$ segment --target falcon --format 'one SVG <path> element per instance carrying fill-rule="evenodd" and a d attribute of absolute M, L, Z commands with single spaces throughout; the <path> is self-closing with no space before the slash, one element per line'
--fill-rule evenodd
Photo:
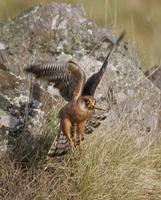
<path fill-rule="evenodd" d="M 72 61 L 68 61 L 67 63 L 61 64 L 54 63 L 50 63 L 35 65 L 28 66 L 25 70 L 26 72 L 34 74 L 36 79 L 40 79 L 45 80 L 49 83 L 53 83 L 53 86 L 58 89 L 61 95 L 68 103 L 61 108 L 59 112 L 58 116 L 60 120 L 60 130 L 59 135 L 57 135 L 48 153 L 49 156 L 60 155 L 64 154 L 70 149 L 73 151 L 77 143 L 74 140 L 74 134 L 75 132 L 78 139 L 78 143 L 81 150 L 83 149 L 83 145 L 82 141 L 84 140 L 84 135 L 86 130 L 86 126 L 89 119 L 94 116 L 95 110 L 104 110 L 96 105 L 96 100 L 94 96 L 96 89 L 102 78 L 102 77 L 106 70 L 109 58 L 116 49 L 120 42 L 124 36 L 124 31 L 118 38 L 116 42 L 112 44 L 109 52 L 104 61 L 102 66 L 98 72 L 93 74 L 86 82 L 85 76 L 85 72 L 79 65 Z M 95 123 L 97 124 L 93 124 L 94 127 L 98 127 L 99 123 Z M 100 120 L 103 120 L 100 115 Z"/>

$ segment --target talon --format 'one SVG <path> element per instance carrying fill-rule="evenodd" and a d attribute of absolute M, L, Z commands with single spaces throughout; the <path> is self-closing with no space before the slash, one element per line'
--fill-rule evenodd
<path fill-rule="evenodd" d="M 69 142 L 70 144 L 71 150 L 74 151 L 75 145 L 73 141 L 74 140 L 70 140 Z"/>

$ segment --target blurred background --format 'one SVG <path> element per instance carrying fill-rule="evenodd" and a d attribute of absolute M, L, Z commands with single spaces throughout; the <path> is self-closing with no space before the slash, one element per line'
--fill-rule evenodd
<path fill-rule="evenodd" d="M 106 27 L 112 27 L 118 35 L 124 28 L 127 33 L 126 40 L 128 40 L 141 60 L 142 66 L 144 70 L 151 68 L 153 66 L 161 63 L 161 0 L 55 0 L 55 2 L 78 3 L 83 5 L 89 17 L 93 20 L 95 20 L 98 25 Z M 0 0 L 0 21 L 6 21 L 14 17 L 19 14 L 25 9 L 32 6 L 37 4 L 42 3 L 52 2 L 54 0 Z"/>

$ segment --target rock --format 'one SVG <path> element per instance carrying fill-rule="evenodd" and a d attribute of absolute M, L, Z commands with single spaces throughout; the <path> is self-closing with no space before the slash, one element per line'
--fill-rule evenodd
<path fill-rule="evenodd" d="M 161 89 L 161 66 L 156 66 L 152 67 L 149 71 L 148 69 L 145 73 L 146 78 L 147 77 L 160 91 Z M 159 109 L 158 120 L 158 129 L 160 132 L 161 128 L 161 109 Z"/>
<path fill-rule="evenodd" d="M 145 72 L 145 76 L 156 86 L 161 90 L 161 66 L 155 66 L 153 67 L 149 70 Z"/>
<path fill-rule="evenodd" d="M 29 94 L 30 92 L 29 87 L 29 83 L 21 78 L 8 71 L 0 70 L 0 89 L 1 87 L 0 94 L 0 147 L 2 155 L 6 151 L 11 153 L 17 160 L 17 151 L 18 153 L 17 147 L 22 147 L 18 149 L 20 152 L 23 145 L 23 149 L 28 148 L 29 144 L 35 143 L 35 139 L 34 135 L 41 133 L 40 129 L 42 129 L 42 125 L 46 123 L 46 115 L 43 113 L 47 112 L 47 114 L 55 102 L 54 100 L 47 91 L 43 90 L 35 83 L 33 83 L 33 95 L 32 100 L 33 101 L 29 102 Z M 23 143 L 20 146 L 20 141 Z M 26 154 L 26 149 L 23 153 Z M 21 159 L 24 155 L 19 158 Z"/>
<path fill-rule="evenodd" d="M 6 48 L 5 44 L 0 42 L 0 50 L 5 50 Z"/>
<path fill-rule="evenodd" d="M 0 155 L 4 153 L 6 153 L 6 152 L 8 148 L 8 140 L 6 132 L 6 128 L 3 126 L 1 126 L 0 131 Z"/>
<path fill-rule="evenodd" d="M 98 27 L 95 23 L 88 19 L 82 7 L 79 4 L 52 3 L 34 7 L 26 11 L 14 19 L 2 25 L 0 32 L 1 43 L 3 43 L 1 53 L 3 50 L 3 59 L 0 60 L 0 66 L 4 66 L 1 76 L 6 81 L 1 81 L 0 86 L 2 94 L 9 102 L 19 113 L 25 102 L 21 103 L 19 102 L 29 97 L 29 79 L 24 72 L 24 68 L 31 64 L 40 62 L 51 61 L 64 62 L 71 59 L 83 67 L 88 77 L 100 68 L 104 59 L 107 54 L 109 45 L 109 41 L 115 42 L 116 38 L 110 29 Z M 112 86 L 117 103 L 109 113 L 107 119 L 103 125 L 103 129 L 107 128 L 107 132 L 115 128 L 119 125 L 121 128 L 128 127 L 136 127 L 143 130 L 143 133 L 153 136 L 157 128 L 158 118 L 158 112 L 160 105 L 160 92 L 144 75 L 140 68 L 139 62 L 129 47 L 123 41 L 120 46 L 109 61 L 108 68 L 106 73 L 97 90 L 96 97 L 98 97 L 98 101 L 106 107 L 108 106 L 108 88 Z M 40 105 L 46 105 L 45 109 L 41 110 L 39 106 L 37 115 L 38 119 L 30 116 L 30 122 L 36 120 L 35 126 L 32 124 L 27 134 L 34 136 L 37 125 L 41 127 L 46 119 L 47 114 L 61 99 L 57 97 L 58 93 L 53 89 L 43 89 L 35 86 L 37 92 L 34 93 Z M 107 39 L 100 43 L 101 47 L 93 49 L 94 45 L 100 41 L 104 37 Z M 21 113 L 17 119 L 23 123 L 22 116 L 25 117 Z M 39 128 L 39 135 L 43 132 L 43 128 Z M 8 96 L 12 95 L 12 101 Z M 49 99 L 49 103 L 45 103 L 47 99 Z M 8 70 L 5 73 L 4 68 Z M 55 100 L 52 96 L 56 96 Z M 51 95 L 47 92 L 50 91 Z M 17 95 L 17 90 L 19 91 Z"/>

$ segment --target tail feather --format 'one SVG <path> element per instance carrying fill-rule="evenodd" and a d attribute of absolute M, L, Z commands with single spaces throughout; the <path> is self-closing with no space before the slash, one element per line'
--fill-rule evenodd
<path fill-rule="evenodd" d="M 68 141 L 66 137 L 63 133 L 62 131 L 58 134 L 60 135 L 57 135 L 48 152 L 48 156 L 50 157 L 59 156 L 66 154 L 69 150 L 70 149 Z"/>

